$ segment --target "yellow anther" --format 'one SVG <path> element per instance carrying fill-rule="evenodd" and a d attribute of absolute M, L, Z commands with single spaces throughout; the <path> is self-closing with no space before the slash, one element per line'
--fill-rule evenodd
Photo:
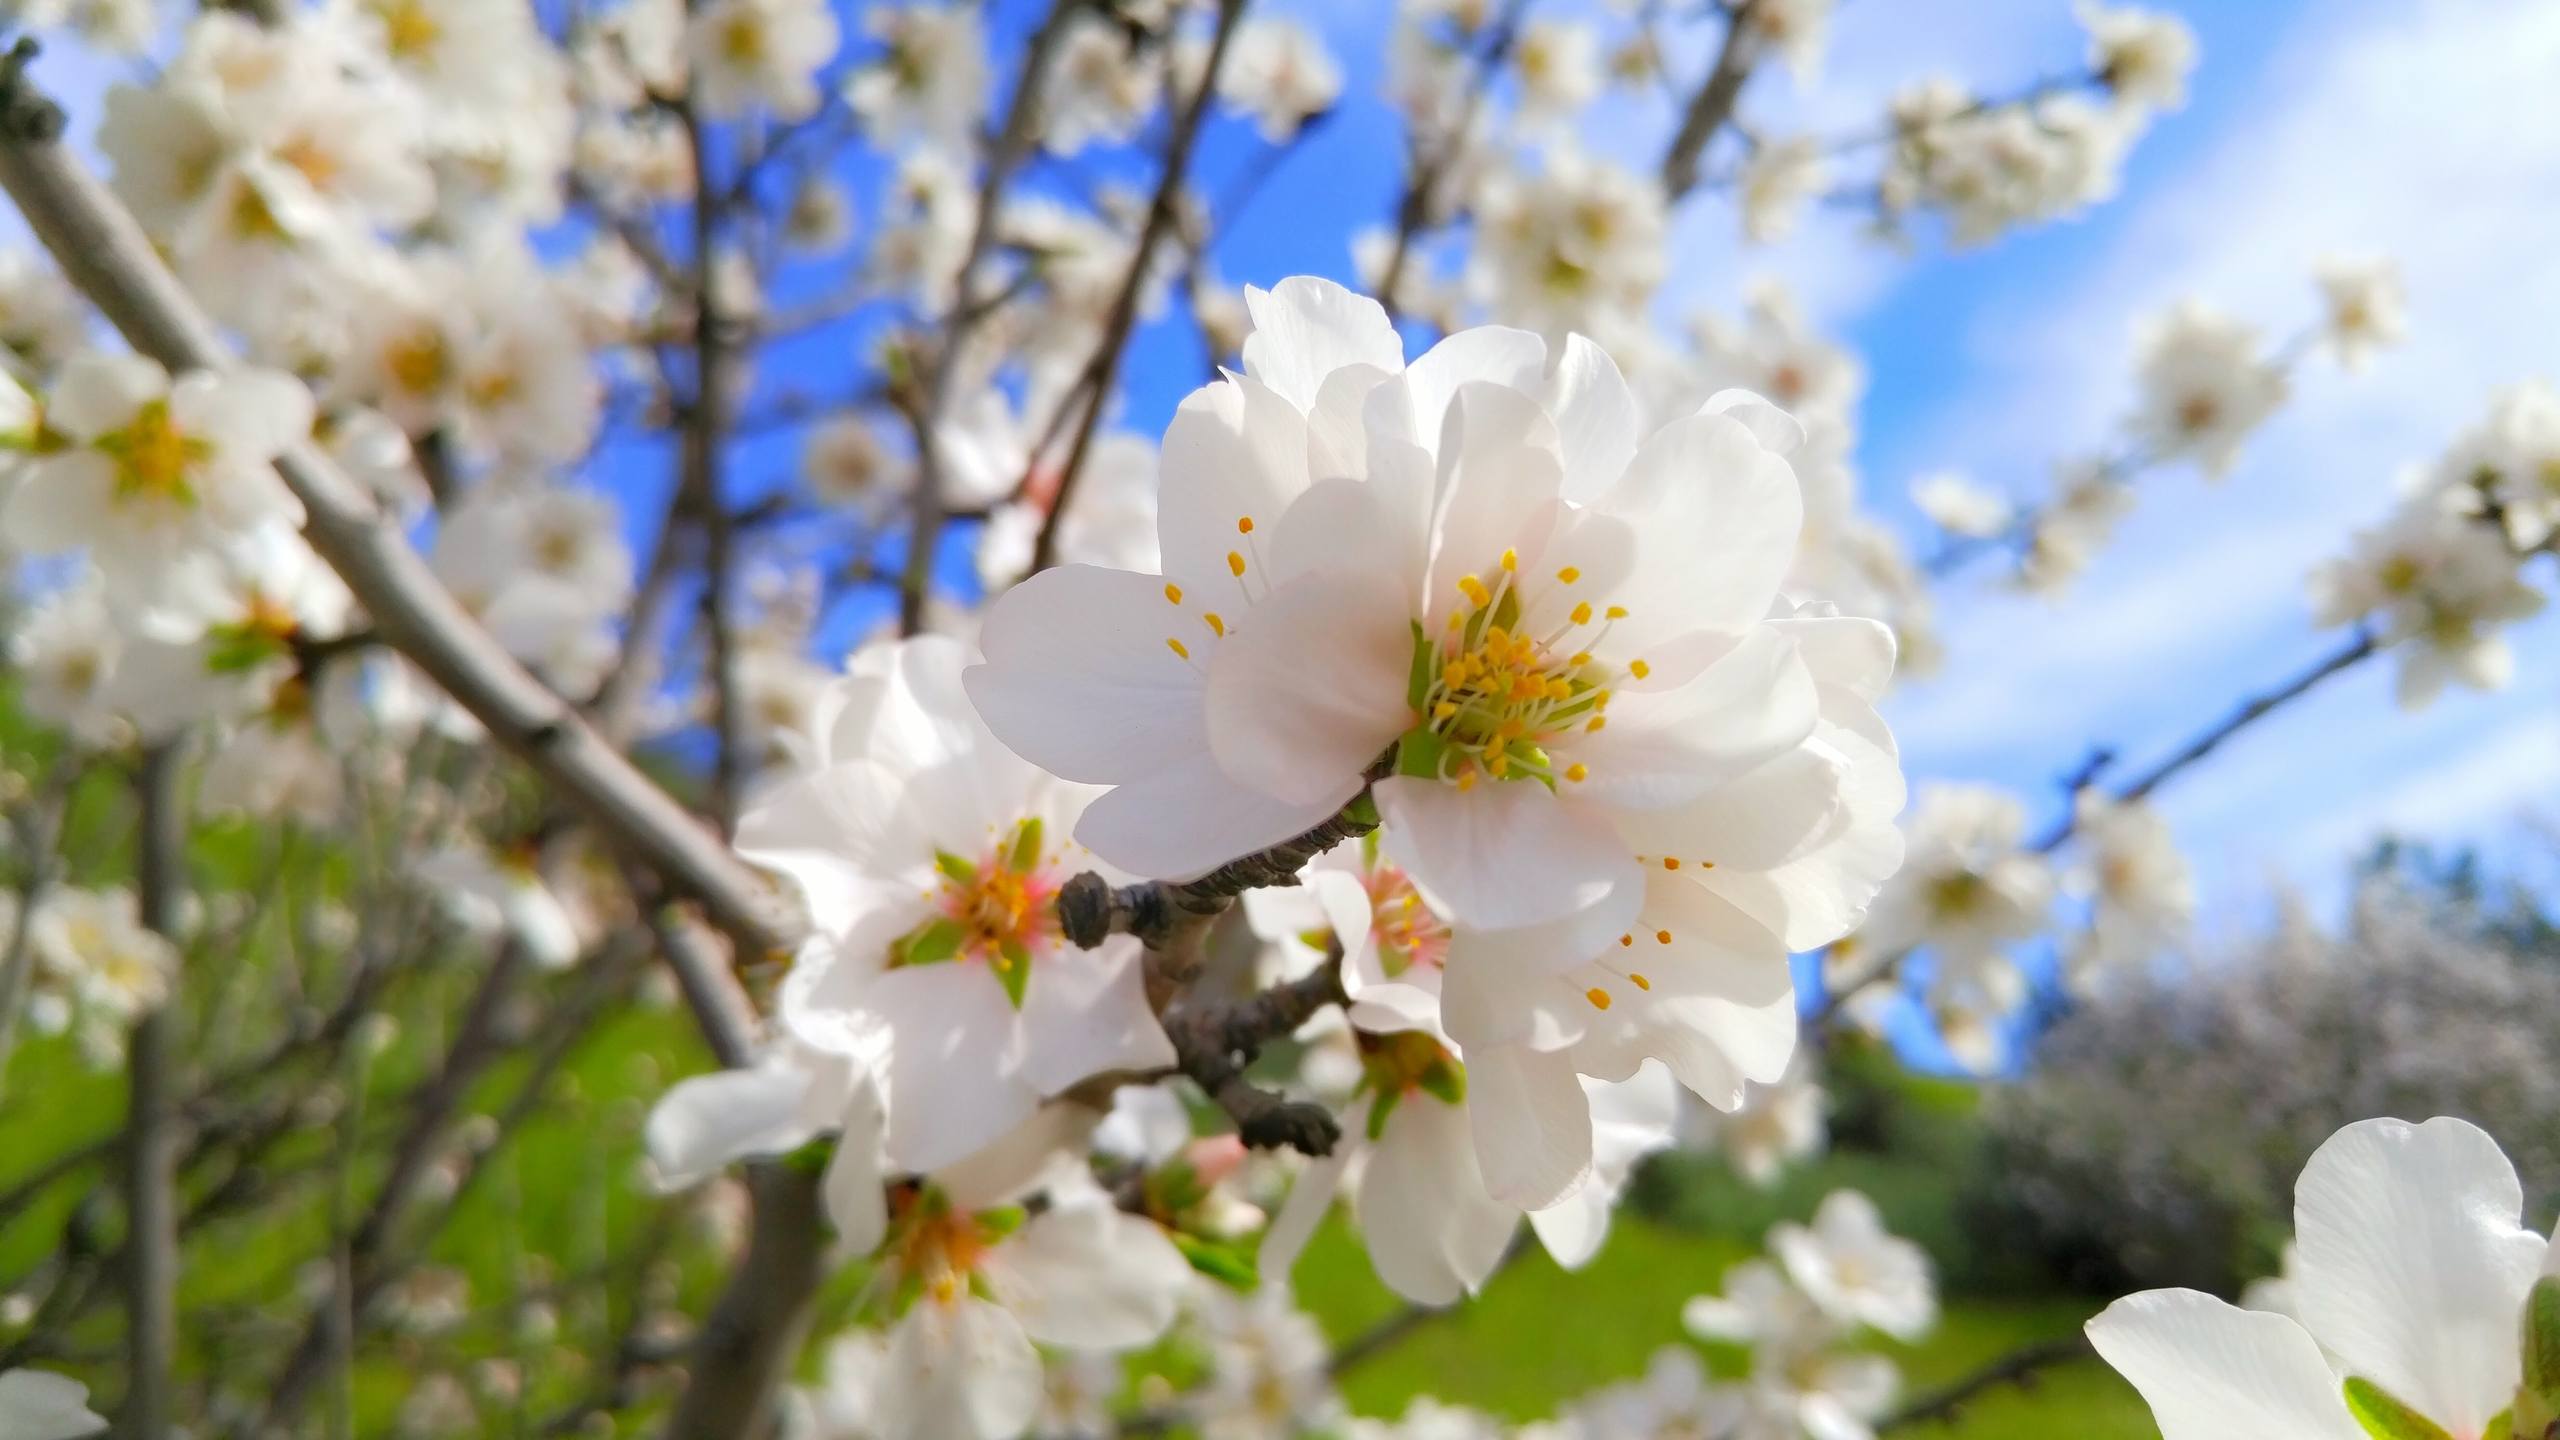
<path fill-rule="evenodd" d="M 1605 689 L 1597 692 L 1593 708 L 1598 712 L 1605 712 L 1614 693 Z"/>
<path fill-rule="evenodd" d="M 1568 661 L 1569 666 L 1577 668 L 1589 664 L 1592 658 L 1588 652 L 1575 652 Z"/>
<path fill-rule="evenodd" d="M 1612 1000 L 1605 990 L 1594 986 L 1586 992 L 1586 1000 L 1596 1008 L 1604 1011 L 1611 1007 Z"/>
<path fill-rule="evenodd" d="M 1655 938 L 1658 944 L 1667 945 L 1671 943 L 1672 934 L 1667 928 L 1655 931 Z"/>
<path fill-rule="evenodd" d="M 1605 717 L 1595 716 L 1585 725 L 1586 733 L 1596 733 L 1603 729 L 1606 723 Z"/>
<path fill-rule="evenodd" d="M 1639 658 L 1630 662 L 1629 670 L 1632 676 L 1639 680 L 1647 678 L 1650 673 L 1650 667 L 1647 662 Z"/>
<path fill-rule="evenodd" d="M 1517 555 L 1515 549 L 1506 548 L 1501 557 L 1500 563 L 1503 570 L 1507 572 L 1516 572 L 1517 566 Z"/>
<path fill-rule="evenodd" d="M 1237 523 L 1238 533 L 1248 535 L 1252 533 L 1256 524 L 1250 516 L 1240 517 Z"/>
<path fill-rule="evenodd" d="M 1665 856 L 1662 860 L 1662 866 L 1667 871 L 1677 871 L 1681 864 L 1680 860 L 1674 857 Z"/>
<path fill-rule="evenodd" d="M 1544 694 L 1546 698 L 1552 701 L 1563 701 L 1570 698 L 1571 688 L 1568 683 L 1560 679 L 1551 679 L 1546 682 Z"/>
<path fill-rule="evenodd" d="M 1522 721 L 1515 717 L 1503 721 L 1497 729 L 1497 734 L 1500 739 L 1506 741 L 1519 738 L 1525 734 L 1526 728 Z"/>
<path fill-rule="evenodd" d="M 1167 637 L 1166 643 L 1176 655 L 1188 660 L 1189 654 L 1186 646 L 1177 638 Z"/>
<path fill-rule="evenodd" d="M 1714 862 L 1701 860 L 1695 862 L 1701 869 L 1710 869 L 1714 868 Z"/>
<path fill-rule="evenodd" d="M 1223 619 L 1214 612 L 1205 612 L 1203 618 L 1217 636 L 1223 637 L 1225 630 Z"/>
<path fill-rule="evenodd" d="M 1175 584 L 1169 583 L 1164 586 L 1164 594 L 1169 602 L 1177 605 L 1181 603 L 1183 593 L 1180 587 Z"/>
<path fill-rule="evenodd" d="M 1605 612 L 1605 617 L 1611 620 L 1624 619 L 1628 613 L 1625 607 L 1612 605 Z"/>
<path fill-rule="evenodd" d="M 1232 575 L 1240 578 L 1245 571 L 1246 567 L 1245 559 L 1240 553 L 1232 551 L 1227 554 L 1227 563 Z"/>
<path fill-rule="evenodd" d="M 1446 720 L 1454 716 L 1457 712 L 1459 707 L 1453 702 L 1444 700 L 1436 703 L 1433 710 L 1434 720 Z"/>
<path fill-rule="evenodd" d="M 1628 979 L 1641 990 L 1650 991 L 1650 980 L 1640 972 L 1629 972 Z"/>
<path fill-rule="evenodd" d="M 1576 625 L 1581 625 L 1589 623 L 1593 612 L 1592 607 L 1588 602 L 1583 602 L 1576 605 L 1570 616 L 1572 623 Z"/>
<path fill-rule="evenodd" d="M 1632 947 L 1634 943 L 1634 938 L 1632 933 L 1626 933 L 1621 936 L 1620 942 L 1623 947 Z"/>
<path fill-rule="evenodd" d="M 1569 585 L 1577 582 L 1580 577 L 1580 572 L 1577 567 L 1565 566 L 1557 572 L 1557 580 Z"/>
<path fill-rule="evenodd" d="M 1510 764 L 1510 759 L 1507 754 L 1496 752 L 1488 756 L 1487 767 L 1496 778 L 1506 777 Z"/>
<path fill-rule="evenodd" d="M 1470 574 L 1460 578 L 1456 586 L 1473 605 L 1480 609 L 1489 606 L 1491 602 L 1490 592 L 1478 576 Z"/>
<path fill-rule="evenodd" d="M 1587 767 L 1583 764 L 1578 762 L 1566 767 L 1565 778 L 1570 782 L 1580 782 L 1586 780 L 1588 773 Z"/>
<path fill-rule="evenodd" d="M 1452 631 L 1458 630 L 1463 623 L 1463 616 L 1454 611 L 1447 616 L 1446 627 Z"/>
<path fill-rule="evenodd" d="M 1476 782 L 1476 772 L 1471 768 L 1459 773 L 1455 781 L 1457 789 L 1462 793 L 1472 790 Z"/>
<path fill-rule="evenodd" d="M 1508 631 L 1500 625 L 1488 626 L 1484 639 L 1484 646 L 1489 649 L 1507 646 L 1511 638 Z"/>

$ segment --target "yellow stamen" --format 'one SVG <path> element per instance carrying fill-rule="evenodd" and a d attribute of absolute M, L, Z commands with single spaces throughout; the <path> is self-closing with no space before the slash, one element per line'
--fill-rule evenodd
<path fill-rule="evenodd" d="M 1186 646 L 1177 638 L 1167 637 L 1166 642 L 1170 649 L 1181 658 L 1188 659 L 1189 653 Z"/>
<path fill-rule="evenodd" d="M 1640 972 L 1630 972 L 1628 978 L 1641 990 L 1650 991 L 1650 980 Z"/>
<path fill-rule="evenodd" d="M 1629 668 L 1631 675 L 1638 680 L 1646 679 L 1650 673 L 1650 667 L 1648 663 L 1640 658 L 1631 662 Z"/>
<path fill-rule="evenodd" d="M 1476 773 L 1472 768 L 1459 773 L 1455 782 L 1457 789 L 1462 793 L 1470 791 L 1476 783 Z"/>
<path fill-rule="evenodd" d="M 1205 612 L 1204 619 L 1216 635 L 1223 637 L 1225 630 L 1224 622 L 1220 616 L 1214 612 Z"/>
<path fill-rule="evenodd" d="M 1603 729 L 1606 722 L 1604 716 L 1595 716 L 1585 725 L 1586 733 L 1596 733 Z"/>
<path fill-rule="evenodd" d="M 1446 720 L 1454 716 L 1459 708 L 1455 703 L 1446 700 L 1436 703 L 1433 709 L 1434 720 Z"/>
<path fill-rule="evenodd" d="M 1634 939 L 1632 933 L 1622 934 L 1620 942 L 1623 947 L 1633 947 Z"/>
<path fill-rule="evenodd" d="M 1604 1011 L 1608 1009 L 1612 1003 L 1611 998 L 1606 991 L 1598 987 L 1594 987 L 1586 992 L 1587 1001 L 1596 1008 Z"/>
<path fill-rule="evenodd" d="M 1503 570 L 1507 572 L 1517 572 L 1517 555 L 1515 549 L 1506 548 L 1501 557 L 1500 563 Z"/>
<path fill-rule="evenodd" d="M 1182 591 L 1177 584 L 1167 583 L 1164 588 L 1165 596 L 1169 602 L 1177 605 L 1181 603 Z"/>
<path fill-rule="evenodd" d="M 1578 762 L 1566 767 L 1565 778 L 1570 782 L 1580 782 L 1586 780 L 1588 773 L 1587 767 L 1583 764 Z"/>
<path fill-rule="evenodd" d="M 1681 862 L 1676 858 L 1667 856 L 1662 859 L 1663 868 L 1667 871 L 1677 871 L 1680 867 Z"/>
<path fill-rule="evenodd" d="M 1471 574 L 1461 578 L 1457 583 L 1457 587 L 1473 605 L 1480 609 L 1489 606 L 1491 602 L 1490 592 L 1479 577 Z"/>
<path fill-rule="evenodd" d="M 1246 567 L 1246 562 L 1240 553 L 1231 551 L 1227 556 L 1228 567 L 1233 575 L 1239 578 L 1244 574 Z"/>
<path fill-rule="evenodd" d="M 1577 567 L 1566 566 L 1557 571 L 1557 577 L 1561 582 L 1569 585 L 1577 582 L 1580 577 L 1580 572 Z"/>
<path fill-rule="evenodd" d="M 1604 612 L 1607 619 L 1614 620 L 1625 618 L 1629 612 L 1624 607 L 1612 605 Z"/>
<path fill-rule="evenodd" d="M 1589 623 L 1593 612 L 1592 607 L 1587 601 L 1578 604 L 1571 613 L 1570 618 L 1573 624 L 1580 625 Z"/>
<path fill-rule="evenodd" d="M 1256 527 L 1253 520 L 1250 516 L 1240 517 L 1237 523 L 1237 528 L 1240 534 L 1250 535 Z"/>
<path fill-rule="evenodd" d="M 1655 937 L 1658 944 L 1667 945 L 1671 943 L 1672 935 L 1670 931 L 1665 929 L 1655 931 Z"/>

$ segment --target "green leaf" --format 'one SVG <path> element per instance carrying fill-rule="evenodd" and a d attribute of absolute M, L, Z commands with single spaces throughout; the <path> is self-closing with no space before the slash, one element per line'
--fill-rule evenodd
<path fill-rule="evenodd" d="M 1238 1291 L 1250 1293 L 1259 1286 L 1258 1270 L 1252 1252 L 1230 1244 L 1175 1231 L 1170 1233 L 1174 1243 L 1194 1269 L 1216 1281 Z"/>
<path fill-rule="evenodd" d="M 1396 773 L 1400 775 L 1438 779 L 1442 761 L 1448 747 L 1440 737 L 1424 728 L 1417 727 L 1401 736 L 1397 748 Z"/>
<path fill-rule="evenodd" d="M 971 862 L 947 851 L 937 849 L 935 853 L 935 864 L 937 869 L 948 878 L 965 885 L 974 882 L 977 877 L 977 867 Z"/>
<path fill-rule="evenodd" d="M 2546 1411 L 2560 1412 L 2560 1275 L 2540 1278 L 2529 1293 L 2524 1320 L 2523 1385 L 2545 1402 Z"/>
<path fill-rule="evenodd" d="M 1018 1011 L 1022 1008 L 1031 972 L 1031 956 L 1019 938 L 1008 937 L 1001 942 L 998 960 L 994 968 L 1012 1006 Z"/>
<path fill-rule="evenodd" d="M 1344 811 L 1352 823 L 1363 827 L 1371 833 L 1382 823 L 1373 794 L 1365 788 L 1346 804 Z M 1363 852 L 1374 861 L 1374 849 Z M 1364 833 L 1364 841 L 1369 837 Z"/>
<path fill-rule="evenodd" d="M 204 663 L 208 672 L 221 675 L 232 675 L 246 672 L 289 653 L 289 647 L 278 637 L 256 629 L 237 627 L 212 631 Z"/>
<path fill-rule="evenodd" d="M 1005 860 L 1007 868 L 1017 874 L 1027 874 L 1037 867 L 1044 840 L 1044 823 L 1041 818 L 1034 816 L 1020 821 Z"/>
<path fill-rule="evenodd" d="M 1152 1211 L 1163 1216 L 1181 1215 L 1208 1197 L 1208 1187 L 1201 1183 L 1196 1170 L 1186 1159 L 1176 1157 L 1147 1175 L 1145 1189 Z"/>
<path fill-rule="evenodd" d="M 1422 1089 L 1443 1102 L 1454 1106 L 1464 1103 L 1466 1092 L 1465 1070 L 1462 1063 L 1454 1059 L 1443 1059 L 1424 1068 L 1416 1079 Z"/>
<path fill-rule="evenodd" d="M 2344 1396 L 2349 1409 L 2368 1434 L 2379 1440 L 2455 1440 L 2451 1433 L 2412 1409 L 2373 1383 L 2358 1377 L 2351 1377 L 2344 1384 Z"/>
<path fill-rule="evenodd" d="M 1389 1116 L 1397 1103 L 1402 1099 L 1402 1092 L 1387 1088 L 1378 1094 L 1369 1111 L 1366 1128 L 1367 1138 L 1374 1143 L 1381 1139 Z"/>
<path fill-rule="evenodd" d="M 899 942 L 895 949 L 892 968 L 946 962 L 956 956 L 967 933 L 958 921 L 945 917 L 926 922 Z"/>
<path fill-rule="evenodd" d="M 1419 620 L 1410 623 L 1412 644 L 1407 693 L 1409 708 L 1417 713 L 1423 713 L 1436 666 L 1436 651 Z"/>
<path fill-rule="evenodd" d="M 1027 1211 L 1018 1206 L 1001 1206 L 977 1212 L 974 1217 L 984 1238 L 991 1243 L 1006 1238 L 1021 1228 L 1028 1218 Z"/>

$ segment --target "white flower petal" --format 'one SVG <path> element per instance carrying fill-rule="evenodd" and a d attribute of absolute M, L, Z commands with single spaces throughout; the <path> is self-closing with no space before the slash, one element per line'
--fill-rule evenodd
<path fill-rule="evenodd" d="M 2286 1317 L 2239 1310 L 2218 1299 L 2190 1290 L 2155 1290 L 2119 1299 L 2085 1326 L 2097 1353 L 2142 1392 L 2167 1440 L 2365 1440 L 2363 1430 L 2346 1409 L 2339 1379 L 2331 1373 L 2311 1335 Z"/>
<path fill-rule="evenodd" d="M 1413 649 L 1403 589 L 1385 576 L 1331 572 L 1307 575 L 1279 589 L 1254 609 L 1250 625 L 1219 644 L 1211 659 L 1206 705 L 1211 748 L 1222 770 L 1248 786 L 1284 801 L 1309 802 L 1338 792 L 1344 778 L 1360 776 L 1413 721 L 1406 694 Z"/>
<path fill-rule="evenodd" d="M 1467 1052 L 1467 1104 L 1477 1160 L 1489 1194 L 1497 1201 L 1527 1211 L 1552 1205 L 1585 1184 L 1591 1174 L 1593 1129 L 1589 1103 L 1566 1052 L 1542 1053 L 1523 1046 L 1500 1046 Z"/>
<path fill-rule="evenodd" d="M 1381 304 L 1321 277 L 1298 276 L 1282 280 L 1268 291 L 1247 285 L 1243 298 L 1254 328 L 1244 341 L 1242 355 L 1246 372 L 1302 411 L 1314 411 L 1319 389 L 1331 373 L 1346 366 L 1365 365 L 1387 374 L 1403 368 L 1403 344 Z"/>
<path fill-rule="evenodd" d="M 1094 1197 L 1059 1205 L 1031 1219 L 1011 1238 L 991 1252 L 985 1268 L 991 1286 L 1037 1342 L 1079 1350 L 1119 1351 L 1152 1342 L 1169 1326 L 1193 1278 L 1189 1263 L 1153 1222 L 1120 1212 L 1105 1197 Z"/>
<path fill-rule="evenodd" d="M 876 1426 L 882 1434 L 925 1440 L 1017 1440 L 1034 1422 L 1044 1389 L 1039 1356 L 1018 1321 L 1001 1307 L 965 1293 L 946 1303 L 928 1297 L 915 1305 L 890 1333 L 888 1354 L 874 1396 Z"/>
<path fill-rule="evenodd" d="M 997 597 L 985 613 L 978 640 L 987 661 L 964 672 L 966 693 L 993 734 L 1020 757 L 1066 780 L 1107 785 L 1149 777 L 1166 761 L 1205 750 L 1200 710 L 1204 673 L 1166 644 L 1166 638 L 1202 634 L 1196 608 L 1169 603 L 1161 577 L 1071 564 L 1042 571 Z"/>
<path fill-rule="evenodd" d="M 1605 822 L 1532 781 L 1489 782 L 1465 791 L 1443 781 L 1396 776 L 1377 783 L 1373 793 L 1385 826 L 1381 843 L 1436 909 L 1459 925 L 1508 930 L 1588 913 L 1640 878 L 1630 854 Z M 1604 921 L 1591 928 L 1615 933 Z"/>
<path fill-rule="evenodd" d="M 1096 951 L 1083 951 L 1064 946 L 1037 961 L 1026 989 L 1021 1019 L 1025 1045 L 1022 1074 L 1042 1095 L 1054 1096 L 1090 1076 L 1114 1070 L 1159 1068 L 1174 1063 L 1174 1050 L 1145 998 L 1137 943 L 1121 936 Z"/>
<path fill-rule="evenodd" d="M 2322 1145 L 2307 1164 L 2296 1186 L 2297 1276 L 2303 1311 L 2321 1342 L 2347 1372 L 2367 1379 L 2456 1434 L 2475 1434 L 2510 1402 L 2521 1375 L 2517 1329 L 2525 1297 L 2544 1255 L 2544 1241 L 2519 1225 L 2523 1191 L 2511 1164 L 2488 1134 L 2460 1119 L 2436 1118 L 2419 1125 L 2381 1118 L 2347 1126 Z"/>
<path fill-rule="evenodd" d="M 1232 780 L 1204 748 L 1195 753 L 1168 753 L 1152 774 L 1122 784 L 1087 805 L 1074 836 L 1103 860 L 1140 876 L 1183 880 L 1296 836 L 1329 819 L 1360 790 L 1358 774 L 1344 776 L 1334 791 L 1302 804 L 1279 800 Z"/>

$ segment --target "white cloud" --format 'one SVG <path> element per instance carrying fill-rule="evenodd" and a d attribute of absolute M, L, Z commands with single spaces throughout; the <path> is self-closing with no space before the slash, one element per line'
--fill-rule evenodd
<path fill-rule="evenodd" d="M 2300 598 L 2305 569 L 2387 508 L 2400 470 L 2436 451 L 2481 409 L 2489 389 L 2553 365 L 2550 337 L 2560 331 L 2560 195 L 2547 180 L 2560 170 L 2560 8 L 2518 0 L 2306 5 L 2263 72 L 2234 87 L 2175 174 L 2151 175 L 2092 226 L 2103 234 L 2091 257 L 1986 304 L 1956 339 L 1966 382 L 1937 414 L 1883 445 L 1904 465 L 1953 464 L 2035 494 L 2046 462 L 2103 444 L 2126 399 L 2133 319 L 2184 295 L 2198 295 L 2284 336 L 2314 315 L 2308 262 L 2329 249 L 2393 254 L 2412 289 L 2413 339 L 2360 380 L 2316 359 L 2301 373 L 2296 400 L 2220 487 L 2182 471 L 2144 477 L 2142 505 L 2102 564 L 2059 606 L 1967 592 L 1947 597 L 1952 677 L 1909 694 L 1897 714 L 1916 768 L 1962 765 L 2019 777 L 2061 771 L 2093 740 L 2159 748 L 2321 652 Z M 2560 723 L 2548 719 L 2553 626 L 2531 629 L 2517 697 L 2454 696 L 2414 721 L 2391 708 L 2382 671 L 2328 688 L 2270 729 L 2282 742 L 2238 744 L 2170 808 L 2213 885 L 2256 887 L 2267 865 L 2316 868 L 2359 850 L 2379 826 L 2447 836 L 2504 819 L 2503 795 L 2560 780 Z M 1900 467 L 1873 477 L 1872 493 L 1899 484 Z"/>

